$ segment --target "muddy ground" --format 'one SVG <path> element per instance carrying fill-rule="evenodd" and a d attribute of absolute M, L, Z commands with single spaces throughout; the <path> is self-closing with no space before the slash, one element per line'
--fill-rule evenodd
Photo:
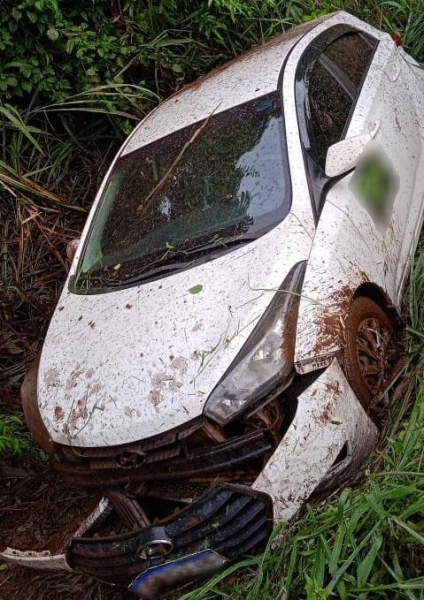
<path fill-rule="evenodd" d="M 74 487 L 65 482 L 46 465 L 38 464 L 33 461 L 22 464 L 15 460 L 5 460 L 0 466 L 0 549 L 10 546 L 18 549 L 49 550 L 53 553 L 59 553 L 66 545 L 67 539 L 79 526 L 83 517 L 91 512 L 100 497 L 98 493 L 85 491 Z M 102 585 L 88 577 L 60 572 L 45 572 L 10 566 L 0 560 L 0 599 L 11 600 L 59 600 L 73 599 L 84 600 L 122 600 L 133 598 L 133 595 L 106 585 Z"/>

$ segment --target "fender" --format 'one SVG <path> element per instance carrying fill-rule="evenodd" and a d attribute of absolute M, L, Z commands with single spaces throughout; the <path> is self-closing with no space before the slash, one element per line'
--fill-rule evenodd
<path fill-rule="evenodd" d="M 345 325 L 351 301 L 359 287 L 371 281 L 381 292 L 381 296 L 393 300 L 388 292 L 390 277 L 385 260 L 384 246 L 379 232 L 368 215 L 353 198 L 349 188 L 350 174 L 335 184 L 328 194 L 316 232 L 306 271 L 300 304 L 296 336 L 295 367 L 298 373 L 306 373 L 329 365 L 333 357 L 343 350 L 345 343 Z"/>

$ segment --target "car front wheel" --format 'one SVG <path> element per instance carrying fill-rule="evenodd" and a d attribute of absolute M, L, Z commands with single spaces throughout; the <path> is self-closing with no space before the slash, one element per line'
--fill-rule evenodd
<path fill-rule="evenodd" d="M 378 304 L 366 297 L 355 297 L 352 303 L 346 326 L 346 344 L 344 360 L 344 365 L 347 378 L 353 390 L 364 408 L 368 411 L 372 400 L 384 392 L 393 375 L 399 356 L 396 331 L 390 318 Z"/>

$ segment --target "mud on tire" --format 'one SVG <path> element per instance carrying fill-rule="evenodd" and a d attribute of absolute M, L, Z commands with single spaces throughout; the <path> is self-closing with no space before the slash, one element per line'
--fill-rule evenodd
<path fill-rule="evenodd" d="M 364 408 L 368 411 L 372 400 L 383 392 L 389 383 L 399 359 L 398 335 L 390 318 L 378 304 L 366 297 L 356 297 L 352 302 L 350 311 L 346 324 L 346 346 L 344 356 L 344 369 L 348 380 L 353 390 Z"/>

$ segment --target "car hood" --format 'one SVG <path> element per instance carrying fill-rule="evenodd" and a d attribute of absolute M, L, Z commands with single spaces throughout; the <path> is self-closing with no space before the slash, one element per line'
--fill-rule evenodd
<path fill-rule="evenodd" d="M 257 240 L 212 260 L 168 277 L 127 289 L 94 295 L 78 295 L 69 292 L 66 285 L 52 319 L 42 352 L 38 377 L 38 400 L 40 412 L 53 440 L 62 444 L 92 447 L 127 443 L 156 435 L 191 420 L 202 413 L 206 400 L 245 342 L 294 263 L 307 259 L 311 241 L 299 221 L 290 214 L 281 224 Z"/>

